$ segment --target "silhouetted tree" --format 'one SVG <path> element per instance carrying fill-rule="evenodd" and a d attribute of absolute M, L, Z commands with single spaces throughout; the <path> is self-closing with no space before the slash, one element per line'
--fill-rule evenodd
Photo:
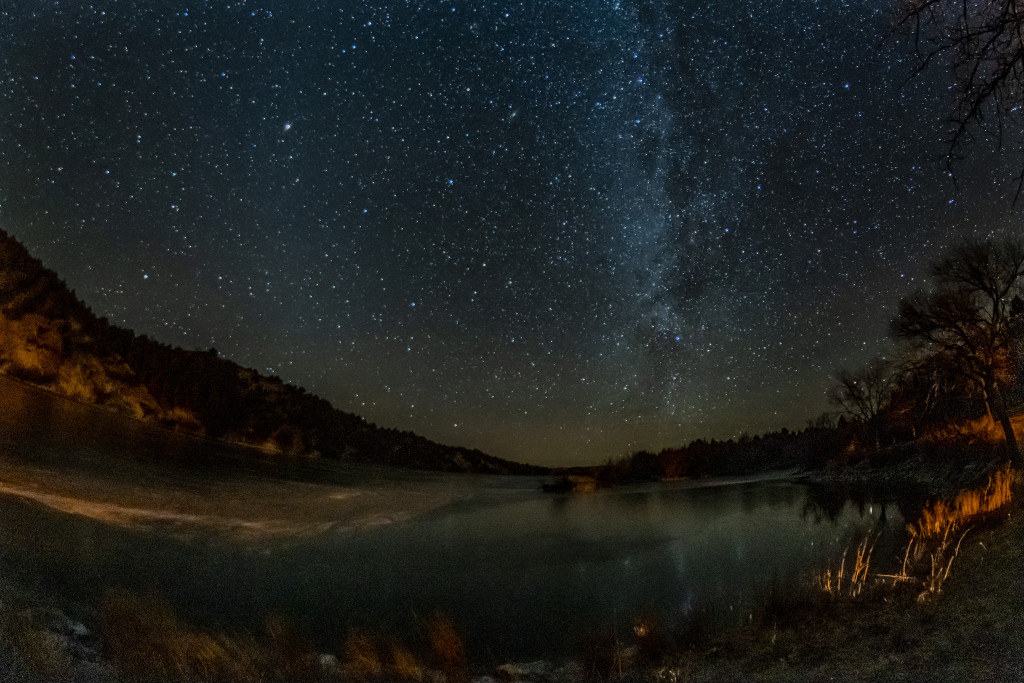
<path fill-rule="evenodd" d="M 837 383 L 830 392 L 830 400 L 856 421 L 863 425 L 876 450 L 880 449 L 882 411 L 887 407 L 893 386 L 892 380 L 893 374 L 892 364 L 881 358 L 875 358 L 864 367 L 855 371 L 842 369 L 837 372 Z"/>
<path fill-rule="evenodd" d="M 807 429 L 833 429 L 836 425 L 836 415 L 830 412 L 826 411 L 820 414 L 816 417 L 807 420 Z"/>
<path fill-rule="evenodd" d="M 885 414 L 887 428 L 910 439 L 914 439 L 926 430 L 976 417 L 987 409 L 975 382 L 953 367 L 940 356 L 915 353 L 900 365 Z"/>
<path fill-rule="evenodd" d="M 1008 448 L 1014 457 L 1019 457 L 1016 442 L 1003 395 L 1017 372 L 1016 355 L 1019 339 L 1020 322 L 1014 315 L 1014 299 L 1019 294 L 1024 274 L 1024 247 L 1019 243 L 968 242 L 958 246 L 949 256 L 932 265 L 932 273 L 937 286 L 929 293 L 919 292 L 901 302 L 898 317 L 892 322 L 892 333 L 910 347 L 921 360 L 963 377 L 981 393 L 990 413 L 1002 426 Z"/>
<path fill-rule="evenodd" d="M 952 163 L 961 157 L 964 144 L 972 139 L 975 131 L 995 134 L 1002 143 L 1007 126 L 1019 127 L 1022 122 L 1024 98 L 1024 5 L 1016 0 L 990 0 L 970 2 L 963 0 L 901 0 L 898 23 L 909 30 L 920 59 L 914 76 L 936 61 L 946 60 L 955 80 L 955 103 L 951 118 L 953 124 L 946 161 L 952 171 Z M 1019 196 L 1024 178 L 1022 169 L 1017 192 Z"/>

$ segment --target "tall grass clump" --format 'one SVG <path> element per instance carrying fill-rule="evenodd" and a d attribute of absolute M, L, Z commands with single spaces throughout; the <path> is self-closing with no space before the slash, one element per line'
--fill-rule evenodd
<path fill-rule="evenodd" d="M 911 536 L 920 541 L 934 540 L 946 535 L 950 529 L 960 528 L 973 519 L 997 510 L 1011 501 L 1014 484 L 1019 480 L 1019 474 L 1011 466 L 1006 465 L 989 477 L 988 481 L 984 486 L 959 492 L 952 500 L 936 502 L 924 508 L 916 522 L 907 528 Z"/>
<path fill-rule="evenodd" d="M 822 592 L 834 598 L 848 597 L 857 598 L 863 594 L 868 581 L 870 564 L 875 545 L 875 541 L 868 535 L 856 546 L 847 568 L 847 558 L 849 554 L 849 548 L 845 550 L 836 569 L 828 568 L 818 577 L 818 585 Z"/>
<path fill-rule="evenodd" d="M 449 619 L 441 615 L 436 615 L 426 623 L 426 634 L 434 668 L 442 674 L 446 683 L 463 683 L 469 680 L 469 665 L 463 642 L 454 625 Z"/>
<path fill-rule="evenodd" d="M 891 581 L 891 587 L 900 586 L 919 589 L 918 600 L 924 600 L 941 592 L 944 583 L 950 575 L 953 563 L 965 538 L 975 523 L 1011 502 L 1015 485 L 1019 478 L 1019 473 L 1007 464 L 991 475 L 984 486 L 961 491 L 949 499 L 936 501 L 924 507 L 916 521 L 906 526 L 909 537 L 899 572 L 894 574 L 869 574 L 873 544 L 867 537 L 856 546 L 852 555 L 849 548 L 844 552 L 837 568 L 828 568 L 818 576 L 817 583 L 822 592 L 832 597 L 856 598 L 862 596 L 869 585 Z"/>
<path fill-rule="evenodd" d="M 385 671 L 385 667 L 377 640 L 370 634 L 361 630 L 351 630 L 342 647 L 342 669 L 345 678 L 355 681 L 377 681 L 382 679 Z"/>
<path fill-rule="evenodd" d="M 132 681 L 198 681 L 215 683 L 231 681 L 243 682 L 264 680 L 262 663 L 255 644 L 228 637 L 189 629 L 179 621 L 167 603 L 155 597 L 142 597 L 122 591 L 111 591 L 106 595 L 100 610 L 100 618 L 107 657 L 118 674 Z"/>
<path fill-rule="evenodd" d="M 1015 485 L 1019 480 L 1019 473 L 1008 464 L 990 476 L 986 484 L 978 488 L 961 491 L 950 500 L 940 500 L 925 507 L 916 522 L 907 526 L 910 537 L 900 573 L 886 578 L 892 578 L 894 584 L 909 582 L 922 588 L 917 600 L 924 600 L 941 592 L 944 583 L 950 574 L 953 561 L 958 555 L 962 542 L 971 529 L 970 525 L 1011 502 Z"/>
<path fill-rule="evenodd" d="M 266 660 L 264 668 L 271 674 L 271 680 L 298 681 L 307 681 L 318 680 L 320 673 L 319 661 L 311 644 L 305 639 L 285 620 L 278 618 L 270 618 L 266 625 L 267 646 L 262 656 Z"/>
<path fill-rule="evenodd" d="M 421 682 L 428 679 L 428 672 L 416 655 L 403 644 L 393 639 L 376 636 L 365 630 L 353 629 L 346 638 L 342 648 L 342 680 L 366 682 L 390 681 L 397 682 Z"/>

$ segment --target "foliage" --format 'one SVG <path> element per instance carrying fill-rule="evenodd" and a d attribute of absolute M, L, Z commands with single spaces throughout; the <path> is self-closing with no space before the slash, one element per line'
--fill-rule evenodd
<path fill-rule="evenodd" d="M 648 481 L 715 476 L 740 476 L 787 469 L 821 469 L 846 451 L 856 431 L 848 420 L 841 418 L 833 426 L 830 420 L 816 420 L 803 431 L 782 430 L 752 437 L 744 436 L 737 440 L 730 439 L 723 441 L 698 439 L 682 447 L 665 449 L 657 453 L 641 451 L 622 459 L 599 466 L 568 468 L 558 470 L 564 474 L 581 475 L 592 478 L 603 487 L 631 481 Z"/>
<path fill-rule="evenodd" d="M 894 388 L 892 364 L 880 358 L 875 358 L 866 366 L 856 371 L 842 369 L 837 372 L 838 383 L 830 391 L 830 400 L 839 407 L 856 422 L 864 426 L 875 449 L 879 449 L 881 445 L 882 427 L 880 423 L 884 411 L 888 409 Z"/>
<path fill-rule="evenodd" d="M 934 263 L 931 270 L 936 286 L 929 292 L 918 292 L 901 302 L 898 315 L 892 324 L 892 334 L 904 344 L 910 356 L 909 365 L 923 374 L 954 376 L 963 380 L 965 389 L 982 398 L 993 416 L 1003 427 L 1009 451 L 1016 455 L 1016 439 L 1010 423 L 1004 397 L 1019 371 L 1019 349 L 1024 323 L 1020 301 L 1021 286 L 1024 275 L 1024 246 L 1016 242 L 966 242 L 953 249 L 949 256 Z"/>
<path fill-rule="evenodd" d="M 103 405 L 136 417 L 174 428 L 237 441 L 292 455 L 313 454 L 354 461 L 429 469 L 499 473 L 543 473 L 544 469 L 510 462 L 474 450 L 444 446 L 408 432 L 379 428 L 356 415 L 334 409 L 330 403 L 299 388 L 241 367 L 220 355 L 216 350 L 187 351 L 113 325 L 93 313 L 59 280 L 14 239 L 0 230 L 0 372 L 34 383 L 73 399 Z"/>

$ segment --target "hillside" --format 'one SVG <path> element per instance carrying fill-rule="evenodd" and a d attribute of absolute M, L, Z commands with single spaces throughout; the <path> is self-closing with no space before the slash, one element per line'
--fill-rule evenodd
<path fill-rule="evenodd" d="M 441 445 L 412 433 L 378 427 L 355 415 L 334 409 L 328 401 L 221 357 L 216 351 L 189 351 L 167 345 L 110 324 L 106 319 L 97 317 L 54 272 L 46 268 L 12 237 L 0 229 L 0 372 L 77 401 L 98 405 L 173 429 L 208 437 L 234 441 L 290 455 L 314 455 L 347 461 L 447 471 L 519 474 L 544 473 L 544 469 L 500 459 L 475 450 Z"/>

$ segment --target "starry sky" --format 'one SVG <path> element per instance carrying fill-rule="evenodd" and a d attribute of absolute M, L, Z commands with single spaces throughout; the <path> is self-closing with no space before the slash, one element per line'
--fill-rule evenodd
<path fill-rule="evenodd" d="M 925 282 L 928 261 L 961 238 L 1021 234 L 1021 207 L 1011 204 L 1020 158 L 979 137 L 951 181 L 944 162 L 952 91 L 942 65 L 905 84 L 916 63 L 907 40 L 891 36 L 888 2 L 784 0 L 772 3 L 606 0 L 256 1 L 0 0 L 0 225 L 63 277 L 99 315 L 170 344 L 209 349 L 308 389 L 369 420 L 511 459 L 542 464 L 594 463 L 635 451 L 803 425 L 824 410 L 835 371 L 892 351 L 886 328 L 900 298 Z"/>

